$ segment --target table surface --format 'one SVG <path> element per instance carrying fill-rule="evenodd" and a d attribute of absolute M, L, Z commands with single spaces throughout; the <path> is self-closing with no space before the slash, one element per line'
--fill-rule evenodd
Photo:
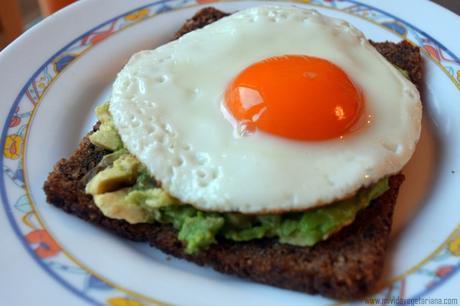
<path fill-rule="evenodd" d="M 460 15 L 460 0 L 431 0 L 434 2 L 450 10 L 458 15 Z"/>

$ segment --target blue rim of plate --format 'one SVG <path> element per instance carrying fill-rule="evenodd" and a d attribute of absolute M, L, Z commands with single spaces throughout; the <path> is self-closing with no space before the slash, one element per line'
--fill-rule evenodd
<path fill-rule="evenodd" d="M 1 141 L 3 149 L 0 160 L 3 173 L 0 177 L 0 194 L 9 221 L 15 233 L 29 254 L 50 276 L 67 289 L 87 302 L 98 305 L 108 304 L 113 305 L 128 302 L 134 306 L 146 303 L 163 305 L 163 302 L 123 288 L 115 284 L 85 267 L 58 245 L 42 223 L 30 195 L 23 166 L 29 125 L 42 97 L 53 82 L 66 67 L 99 42 L 133 25 L 167 11 L 218 1 L 200 0 L 160 0 L 126 12 L 94 27 L 69 43 L 47 60 L 31 77 L 25 84 L 12 104 L 2 131 Z M 361 18 L 385 28 L 418 45 L 447 75 L 455 87 L 460 88 L 460 61 L 458 57 L 425 32 L 397 17 L 382 10 L 354 0 L 305 0 L 292 2 L 336 10 Z M 416 293 L 406 297 L 418 299 L 443 284 L 460 269 L 460 226 L 457 226 L 442 244 L 429 256 L 413 268 L 398 277 L 375 297 L 404 296 L 408 280 L 415 275 L 426 278 L 426 285 Z M 7 189 L 10 194 L 19 194 L 13 203 L 9 201 Z"/>

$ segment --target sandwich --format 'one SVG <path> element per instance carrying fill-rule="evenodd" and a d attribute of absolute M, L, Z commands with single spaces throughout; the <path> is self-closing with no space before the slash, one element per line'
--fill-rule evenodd
<path fill-rule="evenodd" d="M 381 274 L 398 190 L 404 179 L 401 170 L 413 154 L 421 129 L 421 104 L 418 89 L 422 76 L 420 50 L 406 41 L 398 43 L 368 41 L 361 32 L 346 22 L 324 16 L 314 11 L 293 7 L 261 6 L 228 14 L 210 7 L 199 11 L 179 29 L 174 40 L 156 49 L 134 54 L 115 80 L 111 100 L 95 109 L 98 121 L 71 156 L 58 162 L 44 184 L 47 201 L 55 206 L 128 239 L 145 242 L 171 255 L 233 275 L 270 285 L 340 299 L 361 298 L 371 291 Z"/>

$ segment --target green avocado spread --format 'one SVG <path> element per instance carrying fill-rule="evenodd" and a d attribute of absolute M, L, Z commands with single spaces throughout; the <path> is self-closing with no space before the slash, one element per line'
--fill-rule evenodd
<path fill-rule="evenodd" d="M 267 237 L 276 238 L 282 243 L 303 246 L 312 246 L 318 242 L 324 240 L 343 227 L 353 222 L 358 212 L 368 206 L 372 200 L 383 194 L 389 187 L 387 178 L 382 179 L 372 186 L 360 190 L 353 197 L 321 207 L 301 212 L 294 212 L 282 214 L 247 215 L 239 213 L 224 213 L 199 210 L 191 205 L 182 203 L 161 189 L 142 164 L 124 148 L 120 138 L 113 124 L 108 108 L 108 103 L 96 108 L 97 116 L 101 123 L 99 130 L 90 135 L 90 141 L 95 145 L 115 152 L 105 155 L 101 162 L 105 166 L 86 184 L 86 192 L 92 195 L 95 203 L 106 217 L 114 219 L 121 219 L 133 224 L 158 222 L 172 225 L 178 232 L 178 239 L 185 244 L 187 253 L 193 254 L 206 248 L 221 238 L 237 241 L 246 241 Z M 108 128 L 101 129 L 104 125 Z"/>
<path fill-rule="evenodd" d="M 97 146 L 108 150 L 115 151 L 122 148 L 123 146 L 121 139 L 113 123 L 111 115 L 109 111 L 109 103 L 104 103 L 96 108 L 96 115 L 101 124 L 100 125 L 98 130 L 90 135 L 89 138 L 92 143 Z"/>

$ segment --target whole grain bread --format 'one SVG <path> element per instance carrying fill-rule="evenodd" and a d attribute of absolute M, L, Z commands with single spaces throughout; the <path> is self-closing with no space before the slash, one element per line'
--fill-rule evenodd
<path fill-rule="evenodd" d="M 371 290 L 381 273 L 387 243 L 391 228 L 393 210 L 399 188 L 405 177 L 400 174 L 390 177 L 390 189 L 359 213 L 355 221 L 325 241 L 319 243 L 313 247 L 301 247 L 278 243 L 276 239 L 262 239 L 245 242 L 237 242 L 220 239 L 208 249 L 192 256 L 185 253 L 183 243 L 178 240 L 176 231 L 170 225 L 158 224 L 130 224 L 124 221 L 106 218 L 95 205 L 90 195 L 84 193 L 84 176 L 96 166 L 104 154 L 108 152 L 96 147 L 85 137 L 81 142 L 79 148 L 69 158 L 60 160 L 49 175 L 44 187 L 48 202 L 87 221 L 94 223 L 131 240 L 147 242 L 169 254 L 203 265 L 211 266 L 217 271 L 238 276 L 262 283 L 309 293 L 317 293 L 337 299 L 350 299 L 364 296 Z M 372 42 L 378 51 L 392 63 L 407 71 L 414 84 L 420 84 L 422 76 L 422 63 L 418 48 L 406 42 L 396 43 L 387 42 L 381 43 Z M 206 8 L 187 21 L 181 29 L 177 32 L 179 36 L 217 20 L 227 14 L 212 8 Z"/>

